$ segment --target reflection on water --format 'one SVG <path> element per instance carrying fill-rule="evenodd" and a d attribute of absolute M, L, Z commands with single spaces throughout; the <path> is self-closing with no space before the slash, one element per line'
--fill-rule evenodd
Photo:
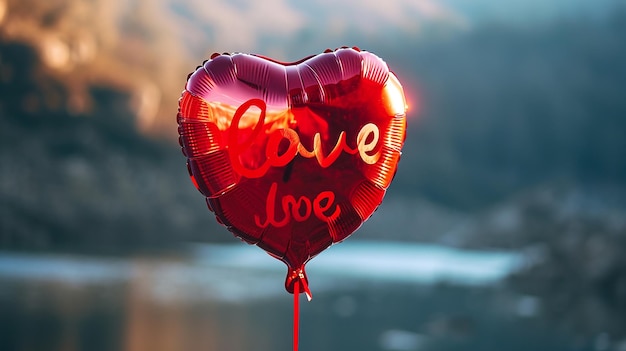
<path fill-rule="evenodd" d="M 94 285 L 129 284 L 144 281 L 144 292 L 154 299 L 195 301 L 200 300 L 241 301 L 286 295 L 281 285 L 286 270 L 284 265 L 255 247 L 246 245 L 215 244 L 211 245 L 193 245 L 188 252 L 176 258 L 155 258 L 120 259 L 74 256 L 9 254 L 0 255 L 0 277 L 29 282 L 51 282 L 78 287 Z M 459 285 L 482 285 L 499 281 L 521 263 L 521 255 L 505 252 L 469 252 L 441 246 L 386 242 L 358 241 L 334 246 L 308 264 L 312 288 L 317 291 L 324 289 L 333 290 L 339 286 L 346 287 L 360 281 L 372 282 L 433 284 L 439 282 L 449 282 Z"/>
<path fill-rule="evenodd" d="M 151 350 L 289 350 L 291 346 L 291 297 L 283 289 L 284 265 L 256 248 L 244 245 L 201 245 L 175 257 L 96 258 L 86 256 L 36 255 L 5 253 L 0 255 L 0 350 Z M 309 275 L 314 300 L 301 306 L 301 350 L 558 350 L 585 349 L 587 342 L 570 338 L 561 331 L 552 328 L 541 317 L 541 300 L 536 297 L 519 295 L 503 286 L 502 279 L 522 262 L 521 255 L 504 252 L 467 252 L 435 246 L 354 241 L 335 246 L 309 263 Z"/>

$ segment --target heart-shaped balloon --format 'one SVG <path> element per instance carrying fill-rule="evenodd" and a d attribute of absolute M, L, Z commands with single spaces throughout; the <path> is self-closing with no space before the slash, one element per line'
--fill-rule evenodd
<path fill-rule="evenodd" d="M 288 265 L 286 289 L 293 294 L 295 282 L 301 281 L 306 288 L 305 263 L 333 244 L 344 240 L 369 218 L 379 205 L 396 171 L 405 137 L 406 121 L 406 105 L 403 90 L 395 75 L 390 72 L 385 62 L 373 54 L 356 48 L 341 48 L 291 63 L 283 63 L 261 56 L 246 54 L 215 54 L 190 76 L 180 99 L 178 117 L 180 144 L 188 161 L 188 169 L 193 183 L 206 198 L 209 208 L 230 231 L 248 243 L 256 245 Z"/>

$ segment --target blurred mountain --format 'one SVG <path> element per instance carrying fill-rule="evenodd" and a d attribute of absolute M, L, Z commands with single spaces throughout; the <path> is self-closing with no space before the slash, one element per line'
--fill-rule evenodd
<path fill-rule="evenodd" d="M 397 69 L 412 71 L 411 64 L 395 65 L 396 59 L 415 51 L 419 45 L 465 36 L 488 25 L 527 30 L 556 21 L 604 21 L 615 9 L 623 8 L 624 0 L 570 1 L 562 0 L 540 1 L 508 1 L 504 3 L 491 0 L 468 1 L 402 0 L 389 2 L 349 0 L 340 2 L 327 0 L 305 1 L 272 0 L 263 2 L 244 0 L 186 0 L 106 1 L 55 0 L 43 2 L 36 0 L 0 0 L 0 31 L 3 41 L 16 41 L 30 44 L 38 52 L 42 66 L 54 74 L 68 91 L 70 98 L 65 103 L 71 113 L 88 112 L 93 103 L 85 93 L 91 81 L 103 82 L 130 93 L 137 126 L 144 132 L 175 137 L 175 122 L 171 117 L 187 74 L 214 52 L 254 52 L 286 61 L 294 60 L 332 48 L 343 46 L 356 46 L 379 53 Z M 419 51 L 432 49 L 424 46 Z"/>
<path fill-rule="evenodd" d="M 526 25 L 488 20 L 486 1 L 470 6 L 463 2 L 395 2 L 384 8 L 367 0 L 355 11 L 350 1 L 334 6 L 330 2 L 294 3 L 274 0 L 261 9 L 257 3 L 236 2 L 156 1 L 137 2 L 0 0 L 0 246 L 5 247 L 135 247 L 170 244 L 187 240 L 228 240 L 232 237 L 218 226 L 189 182 L 182 155 L 174 141 L 176 104 L 187 74 L 212 51 L 258 51 L 296 57 L 322 51 L 321 42 L 352 42 L 383 56 L 404 84 L 409 102 L 409 132 L 398 174 L 382 207 L 358 235 L 408 240 L 443 241 L 450 244 L 498 246 L 509 242 L 528 243 L 535 230 L 520 221 L 507 239 L 495 240 L 479 227 L 502 206 L 518 207 L 539 188 L 568 184 L 574 194 L 581 189 L 623 189 L 626 185 L 626 100 L 622 99 L 626 86 L 626 47 L 622 42 L 626 27 L 626 9 L 608 0 L 595 2 L 599 16 L 580 1 L 573 2 L 563 16 Z M 626 213 L 623 207 L 616 206 L 613 212 Z M 537 13 L 543 12 L 546 5 L 536 5 Z M 481 230 L 458 230 L 475 226 Z M 611 230 L 622 235 L 618 225 Z"/>
<path fill-rule="evenodd" d="M 411 89 L 416 97 L 417 119 L 410 121 L 406 149 L 395 184 L 402 194 L 419 195 L 452 207 L 475 208 L 492 204 L 536 184 L 557 181 L 624 185 L 626 180 L 626 140 L 623 136 L 626 129 L 626 101 L 621 97 L 626 86 L 626 47 L 621 37 L 626 30 L 626 13 L 623 7 L 618 9 L 605 21 L 564 20 L 528 29 L 513 28 L 500 25 L 486 25 L 465 35 L 426 45 L 417 45 L 392 53 L 393 65 L 408 82 L 416 82 L 420 85 Z"/>
<path fill-rule="evenodd" d="M 202 198 L 189 182 L 180 149 L 168 142 L 148 138 L 137 130 L 131 93 L 105 81 L 91 83 L 83 93 L 93 105 L 90 113 L 74 113 L 65 106 L 71 94 L 57 76 L 46 72 L 36 49 L 27 42 L 0 42 L 0 161 L 0 248 L 39 250 L 84 250 L 96 252 L 113 252 L 164 247 L 191 240 L 205 240 L 218 226 L 207 212 Z"/>

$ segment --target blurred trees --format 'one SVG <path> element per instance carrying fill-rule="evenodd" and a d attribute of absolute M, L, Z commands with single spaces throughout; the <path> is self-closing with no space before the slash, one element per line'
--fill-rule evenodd
<path fill-rule="evenodd" d="M 621 33 L 626 32 L 626 15 L 623 8 L 605 22 L 580 19 L 566 20 L 529 29 L 518 29 L 497 25 L 486 25 L 466 35 L 440 42 L 412 46 L 408 52 L 398 52 L 394 57 L 400 70 L 409 74 L 420 86 L 420 111 L 415 120 L 410 120 L 406 149 L 395 186 L 401 193 L 424 196 L 436 202 L 466 209 L 473 209 L 488 206 L 526 188 L 555 179 L 585 183 L 623 183 L 626 179 L 626 101 L 623 97 L 626 86 L 626 50 Z"/>
<path fill-rule="evenodd" d="M 46 71 L 36 50 L 27 42 L 0 42 L 0 70 L 3 74 L 0 87 L 0 248 L 50 250 L 124 251 L 151 248 L 161 248 L 191 240 L 204 240 L 219 228 L 204 206 L 202 198 L 189 182 L 179 148 L 166 142 L 148 138 L 137 130 L 131 92 L 105 82 L 94 82 L 85 87 L 84 93 L 93 103 L 93 108 L 83 113 L 69 112 L 66 102 L 71 96 L 58 77 Z M 232 239 L 228 236 L 215 235 L 214 240 Z"/>

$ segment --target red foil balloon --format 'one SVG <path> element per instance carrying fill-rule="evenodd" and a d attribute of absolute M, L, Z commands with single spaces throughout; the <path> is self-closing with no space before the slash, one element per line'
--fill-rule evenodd
<path fill-rule="evenodd" d="M 367 220 L 380 204 L 395 173 L 405 138 L 406 120 L 406 104 L 403 90 L 397 78 L 380 58 L 371 53 L 354 48 L 341 48 L 291 63 L 283 63 L 261 56 L 245 54 L 215 54 L 190 76 L 180 99 L 178 117 L 180 144 L 187 159 L 192 182 L 207 199 L 208 207 L 230 231 L 248 243 L 256 245 L 289 266 L 285 288 L 293 294 L 295 283 L 301 281 L 306 289 L 305 263 L 333 244 L 345 239 Z"/>

